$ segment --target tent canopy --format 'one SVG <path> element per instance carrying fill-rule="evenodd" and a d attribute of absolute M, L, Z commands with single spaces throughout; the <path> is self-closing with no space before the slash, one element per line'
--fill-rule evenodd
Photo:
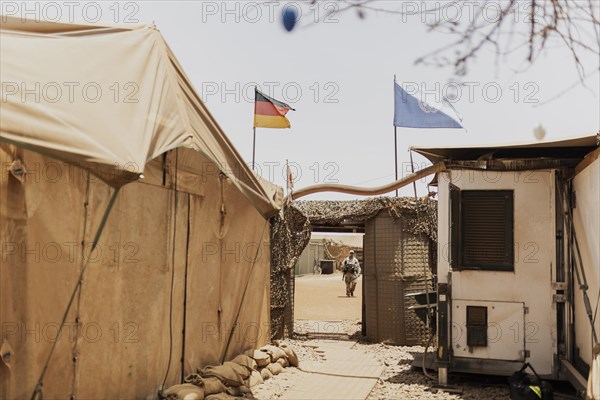
<path fill-rule="evenodd" d="M 157 29 L 149 25 L 115 26 L 80 25 L 22 20 L 3 16 L 0 26 L 0 80 L 2 84 L 2 111 L 0 115 L 0 141 L 11 143 L 89 170 L 111 185 L 117 187 L 142 177 L 146 163 L 169 150 L 182 146 L 196 149 L 219 168 L 211 168 L 226 175 L 263 216 L 268 217 L 281 208 L 281 191 L 268 182 L 258 178 L 246 164 L 200 99 L 176 58 Z"/>

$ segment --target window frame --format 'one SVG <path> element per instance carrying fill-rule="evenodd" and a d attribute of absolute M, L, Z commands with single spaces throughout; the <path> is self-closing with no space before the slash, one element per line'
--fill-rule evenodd
<path fill-rule="evenodd" d="M 515 268 L 514 221 L 514 190 L 508 189 L 493 190 L 487 189 L 476 189 L 462 190 L 452 184 L 450 187 L 450 263 L 453 270 L 470 270 L 514 272 Z M 469 260 L 466 255 L 464 243 L 465 239 L 465 234 L 464 224 L 467 213 L 465 210 L 465 192 L 469 196 L 475 197 L 473 193 L 478 193 L 483 197 L 487 196 L 492 197 L 500 195 L 506 198 L 504 214 L 505 213 L 506 228 L 504 232 L 506 249 L 510 252 L 505 257 L 504 262 L 480 260 Z"/>

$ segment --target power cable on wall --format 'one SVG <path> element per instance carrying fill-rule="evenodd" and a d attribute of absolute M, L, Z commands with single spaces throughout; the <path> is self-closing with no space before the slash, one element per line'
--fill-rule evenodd
<path fill-rule="evenodd" d="M 173 330 L 172 326 L 173 314 L 173 300 L 174 282 L 175 262 L 176 242 L 177 220 L 178 192 L 177 184 L 178 172 L 178 149 L 174 150 L 175 155 L 174 191 L 173 216 L 173 240 L 172 245 L 171 268 L 170 301 L 169 299 L 169 353 L 167 366 L 159 394 L 160 398 L 166 382 L 170 369 L 172 359 L 173 343 Z"/>

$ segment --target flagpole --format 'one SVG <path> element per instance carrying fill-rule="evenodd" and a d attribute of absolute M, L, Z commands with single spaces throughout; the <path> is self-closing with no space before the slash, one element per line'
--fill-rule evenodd
<path fill-rule="evenodd" d="M 255 84 L 255 99 L 253 121 L 253 144 L 252 163 L 252 169 L 256 171 L 255 164 L 255 156 L 256 136 L 256 128 L 254 120 L 255 117 L 256 119 L 256 105 L 257 91 L 257 87 Z"/>
<path fill-rule="evenodd" d="M 395 158 L 395 179 L 397 182 L 398 178 L 398 166 L 397 137 L 397 128 L 398 127 L 394 126 L 394 138 Z M 398 189 L 396 189 L 395 194 L 397 198 L 398 196 Z"/>
<path fill-rule="evenodd" d="M 398 164 L 397 143 L 397 128 L 394 121 L 394 139 L 395 159 L 395 179 L 397 182 L 398 178 Z M 395 194 L 397 198 L 398 196 L 398 189 L 396 189 Z M 394 84 L 396 84 L 396 76 L 394 73 Z M 394 90 L 395 92 L 395 88 L 394 86 Z"/>
<path fill-rule="evenodd" d="M 253 130 L 253 149 L 252 162 L 252 166 L 253 170 L 256 170 L 255 165 L 255 154 L 256 136 L 256 127 L 254 127 Z"/>

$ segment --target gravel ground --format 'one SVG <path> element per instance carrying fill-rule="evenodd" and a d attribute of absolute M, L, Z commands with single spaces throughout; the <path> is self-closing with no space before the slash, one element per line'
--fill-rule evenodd
<path fill-rule="evenodd" d="M 457 388 L 462 390 L 462 394 L 453 394 L 442 392 L 433 393 L 430 388 L 435 381 L 430 380 L 423 374 L 422 370 L 413 368 L 411 364 L 416 357 L 422 357 L 424 350 L 423 346 L 393 346 L 380 343 L 371 343 L 363 340 L 360 334 L 361 328 L 359 321 L 335 321 L 341 333 L 344 329 L 351 341 L 357 341 L 356 348 L 372 354 L 384 364 L 386 368 L 367 400 L 418 400 L 425 399 L 505 400 L 509 398 L 509 390 L 504 377 L 492 377 L 469 375 L 453 375 L 450 382 Z M 252 388 L 254 399 L 261 400 L 277 399 L 293 384 L 302 372 L 296 368 L 291 367 L 285 369 L 284 373 L 276 376 L 262 384 Z M 285 341 L 291 345 L 299 357 L 301 367 L 303 361 L 323 361 L 322 356 L 312 347 L 305 344 L 306 340 L 316 339 L 310 333 L 302 332 L 294 340 L 290 339 Z M 306 325 L 312 325 L 310 321 L 303 321 Z M 565 398 L 554 395 L 556 400 Z"/>
<path fill-rule="evenodd" d="M 285 368 L 284 372 L 266 381 L 262 384 L 257 385 L 251 388 L 252 395 L 247 398 L 259 400 L 269 400 L 278 398 L 290 387 L 294 384 L 298 376 L 301 373 L 297 368 L 289 367 Z"/>
<path fill-rule="evenodd" d="M 279 398 L 286 390 L 294 384 L 301 371 L 294 367 L 284 368 L 284 372 L 256 386 L 251 389 L 253 397 L 248 398 L 259 400 L 270 400 Z M 301 366 L 303 361 L 323 361 L 322 355 L 316 351 L 314 347 L 305 346 L 302 340 L 298 340 L 286 339 L 285 342 L 289 344 L 294 350 L 298 356 Z"/>
<path fill-rule="evenodd" d="M 424 376 L 421 370 L 412 368 L 411 364 L 415 357 L 421 357 L 425 347 L 415 346 L 394 346 L 378 343 L 371 343 L 361 340 L 360 333 L 361 327 L 358 321 L 340 321 L 336 323 L 339 327 L 339 331 L 345 331 L 351 339 L 359 341 L 355 348 L 371 353 L 384 364 L 386 368 L 367 400 L 418 399 L 460 399 L 485 400 L 508 399 L 508 387 L 503 384 L 487 384 L 481 381 L 463 382 L 456 385 L 464 391 L 461 395 L 451 394 L 443 392 L 433 393 L 428 390 L 433 382 Z M 258 400 L 264 400 L 277 399 L 290 387 L 294 384 L 301 371 L 295 368 L 286 368 L 284 373 L 274 377 L 263 384 L 255 386 L 252 390 L 254 398 Z M 314 348 L 304 345 L 305 340 L 312 338 L 305 336 L 306 332 L 302 332 L 293 340 L 286 340 L 294 349 L 299 357 L 302 366 L 302 361 L 321 361 L 322 357 Z M 310 321 L 303 321 L 309 325 Z"/>
<path fill-rule="evenodd" d="M 503 384 L 499 385 L 491 385 L 480 382 L 462 382 L 456 386 L 464 391 L 461 395 L 452 394 L 444 392 L 432 393 L 429 389 L 434 382 L 426 377 L 421 370 L 412 368 L 411 364 L 415 357 L 422 357 L 424 347 L 418 346 L 391 346 L 379 343 L 375 344 L 362 342 L 357 344 L 356 348 L 371 353 L 383 363 L 386 367 L 379 381 L 369 396 L 367 400 L 400 399 L 470 399 L 476 400 L 485 399 L 493 400 L 507 399 L 509 394 L 507 386 Z"/>

